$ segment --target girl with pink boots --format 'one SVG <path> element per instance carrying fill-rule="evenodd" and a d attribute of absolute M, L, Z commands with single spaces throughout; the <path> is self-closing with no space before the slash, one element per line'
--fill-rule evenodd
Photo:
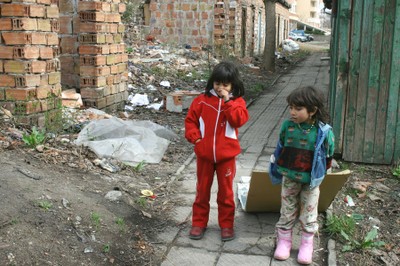
<path fill-rule="evenodd" d="M 334 150 L 334 136 L 331 126 L 327 124 L 329 116 L 324 107 L 324 97 L 319 91 L 312 87 L 303 87 L 295 90 L 287 97 L 290 113 L 290 119 L 283 122 L 280 132 L 278 144 L 273 157 L 272 155 L 269 170 L 271 179 L 274 184 L 282 183 L 280 218 L 276 225 L 277 235 L 277 246 L 273 257 L 278 260 L 285 260 L 289 258 L 292 245 L 292 229 L 297 219 L 301 222 L 302 231 L 301 240 L 297 260 L 299 264 L 312 264 L 314 234 L 318 231 L 318 225 L 317 218 L 318 214 L 319 186 L 323 180 L 327 170 L 331 167 L 331 163 Z"/>

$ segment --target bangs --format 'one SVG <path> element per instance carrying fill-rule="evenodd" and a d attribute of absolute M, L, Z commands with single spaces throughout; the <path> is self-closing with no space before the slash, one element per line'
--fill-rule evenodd
<path fill-rule="evenodd" d="M 234 73 L 231 72 L 233 71 L 227 71 L 229 70 L 222 68 L 218 68 L 220 69 L 216 69 L 211 77 L 214 82 L 228 83 L 232 83 L 235 79 L 235 77 Z"/>

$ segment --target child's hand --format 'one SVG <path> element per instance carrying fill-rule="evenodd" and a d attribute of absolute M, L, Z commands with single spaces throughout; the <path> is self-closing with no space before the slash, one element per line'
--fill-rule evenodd
<path fill-rule="evenodd" d="M 217 92 L 220 97 L 223 98 L 224 101 L 228 101 L 230 99 L 229 95 L 229 91 L 228 91 L 224 89 L 219 89 Z"/>

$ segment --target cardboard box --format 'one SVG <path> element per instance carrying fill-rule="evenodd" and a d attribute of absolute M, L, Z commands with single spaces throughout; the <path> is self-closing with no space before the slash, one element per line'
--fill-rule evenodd
<path fill-rule="evenodd" d="M 272 185 L 268 172 L 260 171 L 253 171 L 250 179 L 238 184 L 238 196 L 243 208 L 245 212 L 280 212 L 281 198 L 281 185 Z M 350 169 L 340 172 L 327 174 L 324 180 L 320 186 L 320 195 L 318 209 L 319 212 L 325 212 L 339 191 L 344 185 L 351 173 Z M 248 189 L 247 195 L 245 194 L 247 189 Z"/>

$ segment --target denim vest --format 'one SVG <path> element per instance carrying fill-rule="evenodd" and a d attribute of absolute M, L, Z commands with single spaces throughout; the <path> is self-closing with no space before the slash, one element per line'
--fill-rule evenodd
<path fill-rule="evenodd" d="M 326 172 L 326 148 L 324 144 L 325 138 L 326 140 L 327 133 L 331 128 L 330 124 L 325 124 L 321 122 L 318 123 L 318 128 L 316 144 L 312 165 L 311 177 L 310 188 L 313 188 L 321 184 L 325 176 Z M 282 183 L 282 176 L 277 170 L 277 165 L 276 163 L 283 148 L 282 144 L 279 140 L 273 155 L 271 155 L 269 169 L 269 174 L 272 184 L 276 185 Z"/>

